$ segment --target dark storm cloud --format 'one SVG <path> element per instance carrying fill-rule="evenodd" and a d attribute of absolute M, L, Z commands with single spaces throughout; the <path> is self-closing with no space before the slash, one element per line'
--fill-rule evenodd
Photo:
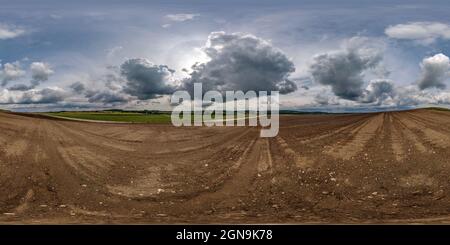
<path fill-rule="evenodd" d="M 86 89 L 84 84 L 80 82 L 75 82 L 73 83 L 69 86 L 72 90 L 73 91 L 77 93 L 83 93 Z"/>
<path fill-rule="evenodd" d="M 32 89 L 36 86 L 31 85 L 21 84 L 17 84 L 10 86 L 8 89 L 8 90 L 13 91 L 27 91 Z"/>
<path fill-rule="evenodd" d="M 446 86 L 445 81 L 449 78 L 450 66 L 450 62 L 449 57 L 443 54 L 436 54 L 436 55 L 424 59 L 420 65 L 422 70 L 421 77 L 417 83 L 420 89 L 422 90 L 433 87 L 440 89 L 444 89 Z"/>
<path fill-rule="evenodd" d="M 169 82 L 174 71 L 168 68 L 168 66 L 162 65 L 154 65 L 149 60 L 141 58 L 134 59 L 130 59 L 124 62 L 120 67 L 120 74 L 126 79 L 126 83 L 123 89 L 124 92 L 128 94 L 136 97 L 141 100 L 152 99 L 164 95 L 170 94 L 175 91 L 175 87 L 170 85 Z"/>
<path fill-rule="evenodd" d="M 280 51 L 264 40 L 251 35 L 242 34 L 238 33 L 228 34 L 224 32 L 214 32 L 209 35 L 207 43 L 204 51 L 209 58 L 209 62 L 193 65 L 192 70 L 191 77 L 184 81 L 184 86 L 188 91 L 192 91 L 193 83 L 202 83 L 204 91 L 213 90 L 221 92 L 232 90 L 233 91 L 240 90 L 245 92 L 250 90 L 257 91 L 278 91 L 282 94 L 286 94 L 297 90 L 296 84 L 287 78 L 295 69 L 294 64 Z"/>
<path fill-rule="evenodd" d="M 280 82 L 275 85 L 280 94 L 287 94 L 296 90 L 297 90 L 297 85 L 292 81 L 288 79 L 284 79 L 286 80 Z"/>
<path fill-rule="evenodd" d="M 334 51 L 321 54 L 314 56 L 313 61 L 310 67 L 310 71 L 315 82 L 324 85 L 329 85 L 336 96 L 344 99 L 356 101 L 363 95 L 364 89 L 362 88 L 364 84 L 364 72 L 369 69 L 377 67 L 383 59 L 379 48 L 375 47 L 366 46 L 366 40 L 358 37 L 359 38 L 352 38 L 343 50 Z"/>
<path fill-rule="evenodd" d="M 398 95 L 397 90 L 394 86 L 394 84 L 391 80 L 383 79 L 376 79 L 370 81 L 366 88 L 361 89 L 361 94 L 351 102 L 349 101 L 342 100 L 331 91 L 324 90 L 320 91 L 315 95 L 314 100 L 316 103 L 323 106 L 328 105 L 348 105 L 352 104 L 355 105 L 355 103 L 377 105 L 383 105 L 387 103 L 391 104 L 395 103 L 399 99 L 397 95 Z"/>

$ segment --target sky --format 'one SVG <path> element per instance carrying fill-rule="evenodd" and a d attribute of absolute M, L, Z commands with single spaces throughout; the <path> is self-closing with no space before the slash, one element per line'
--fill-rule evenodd
<path fill-rule="evenodd" d="M 202 82 L 204 90 L 280 91 L 280 109 L 340 111 L 366 111 L 450 105 L 450 3 L 446 1 L 372 1 L 356 0 L 338 1 L 238 0 L 224 1 L 176 0 L 156 1 L 125 1 L 111 0 L 89 1 L 39 0 L 0 1 L 0 108 L 21 111 L 86 110 L 114 108 L 130 109 L 170 110 L 170 95 L 178 90 L 191 91 L 194 83 Z"/>

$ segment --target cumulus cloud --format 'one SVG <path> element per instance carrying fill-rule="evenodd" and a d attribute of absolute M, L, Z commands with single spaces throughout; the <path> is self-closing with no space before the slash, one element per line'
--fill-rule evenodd
<path fill-rule="evenodd" d="M 30 66 L 31 73 L 32 79 L 32 84 L 37 85 L 41 82 L 44 81 L 46 81 L 50 78 L 48 77 L 54 73 L 54 72 L 48 63 L 40 62 L 33 62 Z"/>
<path fill-rule="evenodd" d="M 420 65 L 422 71 L 421 76 L 417 83 L 420 89 L 425 89 L 433 87 L 440 89 L 444 89 L 446 86 L 445 82 L 448 78 L 450 74 L 450 58 L 441 53 L 424 59 L 423 60 Z"/>
<path fill-rule="evenodd" d="M 22 28 L 4 24 L 0 23 L 0 40 L 10 39 L 15 38 L 24 34 L 25 34 L 26 31 L 23 29 Z"/>
<path fill-rule="evenodd" d="M 280 93 L 285 94 L 295 91 L 297 87 L 295 83 L 288 79 L 289 75 L 295 71 L 294 64 L 281 51 L 274 47 L 268 42 L 252 35 L 237 33 L 228 34 L 224 32 L 214 32 L 209 35 L 206 45 L 203 50 L 210 60 L 204 63 L 196 64 L 192 67 L 191 77 L 184 81 L 184 86 L 188 91 L 192 91 L 194 83 L 203 83 L 203 90 L 215 90 L 221 92 L 231 90 L 235 91 L 240 90 L 245 92 L 250 90 L 259 91 L 280 91 Z"/>
<path fill-rule="evenodd" d="M 200 14 L 184 13 L 181 13 L 177 14 L 169 14 L 165 16 L 168 20 L 176 22 L 182 22 L 190 20 L 194 20 L 193 19 L 200 16 Z"/>
<path fill-rule="evenodd" d="M 135 96 L 139 99 L 143 100 L 156 98 L 162 95 L 170 94 L 174 92 L 176 88 L 168 83 L 171 81 L 174 70 L 165 65 L 155 65 L 148 60 L 143 58 L 139 58 L 135 59 L 130 59 L 124 62 L 120 67 L 120 74 L 126 79 L 126 83 L 123 89 L 125 93 Z"/>
<path fill-rule="evenodd" d="M 96 105 L 100 104 L 107 105 L 113 105 L 122 104 L 128 102 L 132 100 L 131 96 L 123 92 L 122 86 L 126 81 L 120 77 L 120 74 L 118 74 L 117 67 L 108 67 L 108 72 L 99 77 L 95 78 L 96 81 L 98 81 L 100 86 L 93 86 L 87 87 L 85 83 L 78 81 L 73 83 L 68 86 L 73 95 L 77 97 L 81 96 L 88 100 L 86 102 L 92 103 Z M 95 82 L 89 82 L 92 84 Z"/>
<path fill-rule="evenodd" d="M 41 90 L 34 90 L 25 92 L 23 97 L 21 103 L 34 103 L 34 104 L 38 103 L 42 104 L 43 103 L 48 103 L 46 104 L 53 103 L 63 101 L 66 96 L 66 92 L 60 89 L 46 88 L 45 88 Z"/>
<path fill-rule="evenodd" d="M 326 93 L 330 91 L 322 90 L 314 96 L 314 102 L 321 106 L 330 106 L 339 105 L 340 103 L 338 96 L 337 98 L 334 94 Z"/>
<path fill-rule="evenodd" d="M 165 65 L 157 65 L 144 58 L 128 59 L 118 67 L 112 66 L 108 68 L 106 73 L 95 79 L 97 86 L 87 87 L 85 82 L 76 82 L 69 85 L 71 94 L 76 97 L 82 96 L 88 103 L 118 104 L 159 98 L 164 95 L 169 95 L 179 89 L 190 89 L 194 82 L 202 82 L 205 89 L 222 91 L 233 90 L 279 91 L 283 94 L 295 91 L 298 86 L 287 78 L 295 69 L 293 64 L 285 55 L 265 41 L 250 35 L 238 34 L 226 34 L 222 32 L 211 34 L 204 50 L 210 61 L 194 65 L 191 77 L 178 82 L 173 76 L 174 71 Z"/>
<path fill-rule="evenodd" d="M 390 26 L 385 29 L 385 34 L 390 37 L 395 39 L 416 40 L 422 43 L 427 44 L 431 43 L 440 38 L 446 40 L 450 39 L 450 25 L 445 23 L 437 22 L 410 22 L 410 23 L 394 25 Z"/>
<path fill-rule="evenodd" d="M 21 68 L 21 66 L 19 62 L 15 62 L 11 63 L 5 63 L 2 68 L 0 64 L 1 69 L 0 74 L 1 86 L 5 86 L 11 81 L 18 79 L 23 76 L 25 75 L 25 71 Z"/>
<path fill-rule="evenodd" d="M 9 90 L 18 91 L 23 91 L 30 90 L 34 88 L 42 82 L 48 80 L 49 76 L 54 73 L 50 68 L 49 64 L 41 62 L 34 62 L 30 65 L 31 81 L 31 85 L 27 85 L 22 83 L 13 85 L 8 88 Z M 2 87 L 6 86 L 9 82 L 17 80 L 25 76 L 28 73 L 22 69 L 20 62 L 16 61 L 16 62 L 4 64 L 0 72 L 0 79 Z"/>
<path fill-rule="evenodd" d="M 355 101 L 360 100 L 363 95 L 364 91 L 363 87 L 364 83 L 364 73 L 369 70 L 375 68 L 380 65 L 382 58 L 382 51 L 379 45 L 370 45 L 368 38 L 354 37 L 345 44 L 343 49 L 335 51 L 314 55 L 310 70 L 313 80 L 317 83 L 330 86 L 335 95 L 341 98 Z"/>
<path fill-rule="evenodd" d="M 359 101 L 365 103 L 373 103 L 379 105 L 380 105 L 385 101 L 388 99 L 392 99 L 395 95 L 395 90 L 392 81 L 383 79 L 375 79 L 377 80 L 372 80 L 364 91 Z"/>

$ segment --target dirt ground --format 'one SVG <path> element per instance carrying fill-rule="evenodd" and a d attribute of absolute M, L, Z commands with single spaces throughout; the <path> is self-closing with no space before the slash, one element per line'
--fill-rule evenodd
<path fill-rule="evenodd" d="M 176 128 L 169 125 L 134 124 L 112 124 L 69 121 L 0 113 L 0 223 L 151 223 L 155 224 L 170 223 L 450 223 L 450 112 L 429 110 L 367 114 L 339 115 L 300 115 L 280 116 L 280 134 L 274 138 L 259 138 L 259 129 L 252 127 L 186 127 Z"/>

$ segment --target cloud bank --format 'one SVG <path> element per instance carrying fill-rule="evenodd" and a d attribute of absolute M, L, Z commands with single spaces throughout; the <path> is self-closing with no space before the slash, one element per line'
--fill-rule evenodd
<path fill-rule="evenodd" d="M 20 91 L 12 91 L 5 89 L 2 91 L 0 91 L 0 104 L 52 104 L 64 101 L 68 95 L 63 89 L 57 88 L 46 88 L 42 89 L 32 89 L 24 92 Z"/>

